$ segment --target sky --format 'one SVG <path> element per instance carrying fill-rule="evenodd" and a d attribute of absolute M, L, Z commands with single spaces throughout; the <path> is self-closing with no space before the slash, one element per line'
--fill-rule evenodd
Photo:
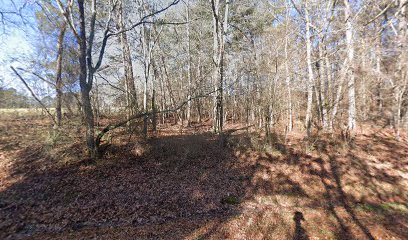
<path fill-rule="evenodd" d="M 17 67 L 23 67 L 25 63 L 21 60 L 25 58 L 23 56 L 31 54 L 31 46 L 24 35 L 24 34 L 19 31 L 13 31 L 13 32 L 1 37 L 0 44 L 0 78 L 3 79 L 3 84 L 7 87 L 12 87 L 17 89 L 21 91 L 21 85 L 19 80 L 15 77 L 10 68 L 10 66 Z"/>
<path fill-rule="evenodd" d="M 35 16 L 35 12 L 39 7 L 35 2 L 35 0 L 0 0 L 0 12 L 18 12 L 22 5 L 24 8 L 20 11 L 24 17 L 23 20 L 17 14 L 6 14 L 5 22 L 0 20 L 0 87 L 14 88 L 18 91 L 25 94 L 29 94 L 29 93 L 18 77 L 13 72 L 10 67 L 11 66 L 16 68 L 21 67 L 30 70 L 28 60 L 33 58 L 29 56 L 35 56 L 34 46 L 36 41 L 38 41 L 38 36 L 35 29 L 36 21 L 34 17 Z M 39 95 L 54 95 L 50 87 L 43 82 L 33 80 L 39 80 L 35 77 L 21 72 L 20 73 L 29 83 L 30 87 L 34 88 L 35 92 Z M 157 0 L 165 6 L 171 0 Z M 135 67 L 137 72 L 141 72 L 138 75 L 142 76 L 143 72 Z"/>
<path fill-rule="evenodd" d="M 23 4 L 26 3 L 25 7 L 21 11 L 25 22 L 22 21 L 21 17 L 14 14 L 5 14 L 5 20 L 0 22 L 0 79 L 2 79 L 3 87 L 11 87 L 17 89 L 19 92 L 28 93 L 18 78 L 14 74 L 10 68 L 10 66 L 17 67 L 24 67 L 27 56 L 32 55 L 32 47 L 29 40 L 32 33 L 33 35 L 33 30 L 32 26 L 34 25 L 33 13 L 35 8 L 33 1 L 17 0 L 0 0 L 0 12 L 17 12 Z"/>

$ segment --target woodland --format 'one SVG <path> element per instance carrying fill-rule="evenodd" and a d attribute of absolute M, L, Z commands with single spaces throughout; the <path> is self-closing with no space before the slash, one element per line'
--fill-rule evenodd
<path fill-rule="evenodd" d="M 0 239 L 331 239 L 408 239 L 408 0 L 57 0 L 0 0 L 0 210 Z"/>

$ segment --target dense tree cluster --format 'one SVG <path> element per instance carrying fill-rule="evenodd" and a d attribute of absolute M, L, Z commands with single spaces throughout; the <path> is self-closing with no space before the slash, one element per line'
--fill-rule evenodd
<path fill-rule="evenodd" d="M 0 108 L 27 108 L 32 106 L 32 101 L 28 97 L 23 94 L 19 93 L 16 89 L 12 88 L 6 88 L 0 87 Z"/>
<path fill-rule="evenodd" d="M 295 129 L 306 132 L 342 130 L 355 131 L 366 120 L 387 120 L 399 139 L 399 130 L 408 124 L 407 57 L 408 25 L 407 0 L 263 0 L 259 1 L 239 0 L 211 0 L 207 1 L 189 0 L 156 1 L 152 0 L 108 0 L 100 1 L 66 0 L 48 1 L 37 1 L 36 20 L 39 35 L 44 40 L 37 44 L 38 54 L 31 67 L 33 78 L 47 82 L 56 89 L 57 124 L 61 124 L 62 97 L 64 93 L 81 93 L 76 99 L 82 110 L 86 127 L 87 143 L 91 154 L 96 155 L 98 145 L 103 134 L 119 126 L 131 126 L 136 118 L 143 118 L 142 134 L 147 135 L 149 129 L 155 130 L 157 124 L 169 120 L 187 125 L 211 118 L 215 132 L 222 133 L 225 122 L 239 122 L 253 125 L 268 133 L 275 128 L 285 129 L 286 134 Z M 102 112 L 113 112 L 126 113 L 122 122 L 108 126 L 96 134 L 94 126 Z"/>

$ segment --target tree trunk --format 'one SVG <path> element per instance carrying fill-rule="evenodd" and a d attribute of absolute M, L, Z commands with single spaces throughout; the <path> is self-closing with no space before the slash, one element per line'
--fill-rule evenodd
<path fill-rule="evenodd" d="M 223 89 L 225 57 L 224 49 L 225 35 L 228 23 L 229 1 L 230 0 L 226 0 L 225 4 L 224 15 L 224 21 L 221 25 L 220 13 L 219 9 L 220 5 L 219 0 L 211 0 L 212 7 L 213 13 L 213 38 L 214 42 L 213 49 L 213 59 L 215 66 L 213 73 L 213 80 L 215 88 L 214 109 L 214 132 L 222 134 L 223 130 Z"/>
<path fill-rule="evenodd" d="M 332 123 L 331 125 L 332 120 L 330 114 L 333 110 L 333 95 L 334 89 L 333 91 L 332 73 L 332 69 L 330 60 L 326 49 L 325 62 L 327 78 L 327 83 L 325 88 L 326 90 L 326 99 L 327 107 L 325 107 L 329 109 L 329 111 L 327 111 L 327 126 L 330 131 L 332 128 Z"/>
<path fill-rule="evenodd" d="M 393 86 L 394 90 L 394 120 L 395 136 L 398 141 L 400 138 L 401 113 L 401 109 L 402 105 L 403 97 L 407 88 L 408 82 L 407 70 L 408 58 L 407 48 L 408 46 L 408 14 L 406 8 L 407 2 L 403 0 L 399 0 L 399 7 L 398 11 L 396 15 L 398 19 L 398 34 L 397 39 L 399 56 L 397 70 L 395 74 L 395 86 Z"/>
<path fill-rule="evenodd" d="M 328 127 L 327 106 L 326 94 L 327 94 L 326 88 L 327 84 L 327 77 L 326 73 L 327 69 L 325 69 L 324 57 L 322 56 L 324 55 L 323 51 L 324 48 L 322 47 L 323 41 L 319 43 L 319 73 L 320 77 L 319 88 L 320 106 L 322 125 L 323 131 L 326 131 Z"/>
<path fill-rule="evenodd" d="M 150 39 L 148 39 L 147 32 L 148 31 L 147 27 L 143 25 L 141 31 L 142 31 L 141 42 L 142 42 L 144 67 L 144 81 L 143 102 L 143 111 L 145 114 L 143 120 L 143 134 L 145 138 L 147 137 L 148 125 L 148 115 L 146 114 L 148 111 L 148 85 L 150 74 L 150 60 L 151 54 L 150 43 Z"/>
<path fill-rule="evenodd" d="M 356 112 L 355 91 L 355 87 L 354 64 L 354 58 L 353 33 L 353 29 L 351 13 L 351 8 L 349 0 L 344 0 L 345 8 L 346 33 L 347 50 L 348 66 L 348 72 L 347 70 L 348 76 L 348 104 L 349 102 L 348 111 L 348 129 L 353 131 L 356 127 Z"/>
<path fill-rule="evenodd" d="M 336 117 L 342 94 L 342 89 L 345 76 L 346 75 L 345 68 L 348 62 L 346 58 L 342 66 L 342 71 L 339 81 L 338 79 L 336 95 L 333 104 L 332 102 L 333 108 L 331 116 L 331 119 L 329 123 L 329 130 L 333 130 L 334 124 L 335 119 Z M 333 91 L 335 91 L 334 89 L 335 85 L 333 83 Z"/>
<path fill-rule="evenodd" d="M 367 80 L 365 76 L 367 66 L 366 53 L 366 45 L 364 40 L 362 38 L 361 46 L 362 44 L 361 62 L 363 75 L 361 77 L 361 90 L 362 94 L 361 99 L 362 99 L 361 104 L 361 112 L 362 118 L 364 121 L 367 120 L 368 105 L 367 102 L 367 84 L 366 82 Z"/>
<path fill-rule="evenodd" d="M 291 91 L 290 78 L 289 67 L 288 48 L 288 33 L 287 29 L 288 27 L 286 24 L 285 29 L 285 71 L 286 79 L 287 95 L 288 93 L 287 100 L 287 131 L 290 132 L 292 131 L 293 123 L 292 104 Z M 286 21 L 289 21 L 289 9 L 287 5 L 286 16 Z M 289 22 L 285 23 L 288 24 L 288 23 Z"/>
<path fill-rule="evenodd" d="M 219 0 L 210 0 L 212 5 L 213 19 L 213 63 L 214 61 L 213 78 L 214 90 L 215 92 L 213 102 L 214 100 L 213 113 L 213 127 L 215 133 L 221 133 L 222 131 L 221 127 L 222 123 L 221 109 L 222 107 L 222 72 L 221 74 L 222 68 L 222 38 L 220 17 L 220 13 L 219 9 L 220 5 Z"/>
<path fill-rule="evenodd" d="M 383 108 L 382 91 L 381 92 L 382 85 L 382 81 L 381 74 L 382 76 L 381 69 L 381 45 L 381 36 L 378 36 L 377 42 L 376 45 L 376 65 L 377 83 L 377 99 L 378 112 L 382 115 Z"/>
<path fill-rule="evenodd" d="M 66 30 L 66 22 L 64 21 L 62 26 L 61 27 L 60 32 L 58 37 L 57 48 L 57 59 L 56 80 L 56 95 L 57 101 L 56 108 L 57 122 L 57 126 L 61 126 L 62 116 L 62 94 L 63 96 L 62 87 L 62 62 L 64 46 L 64 38 Z"/>
<path fill-rule="evenodd" d="M 132 115 L 136 113 L 138 108 L 136 88 L 134 82 L 133 65 L 132 61 L 130 48 L 126 32 L 122 32 L 120 35 L 120 41 L 122 49 L 122 59 L 124 68 L 125 82 L 126 89 L 127 109 L 127 116 L 128 118 Z M 123 31 L 125 29 L 123 13 L 123 0 L 120 0 L 118 3 L 117 27 L 119 31 Z"/>
<path fill-rule="evenodd" d="M 156 132 L 157 130 L 157 116 L 156 111 L 157 113 L 156 104 L 156 91 L 155 86 L 156 82 L 155 82 L 158 77 L 158 74 L 157 69 L 155 63 L 156 62 L 152 60 L 151 63 L 153 70 L 153 77 L 151 82 L 152 94 L 152 128 L 153 132 Z"/>
<path fill-rule="evenodd" d="M 308 10 L 308 1 L 306 1 L 305 6 L 306 31 L 306 37 L 307 59 L 308 73 L 307 94 L 307 103 L 306 116 L 305 123 L 307 131 L 307 133 L 308 137 L 311 133 L 312 115 L 313 93 L 313 85 L 314 79 L 312 65 L 312 55 L 311 50 L 312 52 L 312 47 L 310 29 L 310 20 Z"/>
<path fill-rule="evenodd" d="M 80 74 L 79 78 L 81 93 L 82 107 L 86 128 L 86 140 L 89 153 L 92 158 L 96 158 L 96 153 L 94 135 L 94 118 L 91 101 L 90 93 L 92 86 L 93 72 L 90 68 L 88 74 L 87 61 L 87 43 L 85 22 L 84 5 L 84 0 L 78 0 L 79 15 L 80 23 L 79 45 L 80 45 L 79 57 L 80 69 Z M 88 65 L 91 64 L 89 58 L 88 60 Z M 87 83 L 87 77 L 89 78 Z"/>
<path fill-rule="evenodd" d="M 188 88 L 188 94 L 187 113 L 187 126 L 190 126 L 191 124 L 191 93 L 192 89 L 191 82 L 191 59 L 190 38 L 190 28 L 189 5 L 189 0 L 187 0 L 186 5 L 186 19 L 187 25 L 186 23 L 187 41 L 187 51 L 188 61 L 187 68 Z"/>

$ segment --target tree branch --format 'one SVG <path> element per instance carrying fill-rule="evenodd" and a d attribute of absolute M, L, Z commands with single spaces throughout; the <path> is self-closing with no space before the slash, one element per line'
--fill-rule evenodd
<path fill-rule="evenodd" d="M 65 9 L 61 1 L 61 0 L 57 0 L 57 3 L 59 7 L 60 11 L 60 12 L 64 17 L 65 20 L 68 24 L 73 32 L 75 37 L 78 40 L 76 41 L 80 41 L 80 38 L 78 33 L 76 29 L 73 21 L 72 12 L 71 12 L 72 10 L 73 0 L 69 0 Z"/>
<path fill-rule="evenodd" d="M 391 6 L 393 2 L 394 1 L 390 1 L 388 5 L 379 13 L 373 18 L 363 25 L 366 26 L 368 25 L 377 19 L 385 13 Z"/>
<path fill-rule="evenodd" d="M 27 83 L 23 78 L 16 70 L 13 66 L 10 66 L 10 67 L 13 71 L 23 83 L 25 86 L 29 91 L 34 98 L 42 107 L 48 114 L 54 123 L 54 124 L 58 125 L 57 124 L 55 120 L 54 117 L 49 111 L 47 108 L 40 100 L 35 94 L 31 88 L 29 87 Z"/>
<path fill-rule="evenodd" d="M 108 39 L 112 36 L 115 36 L 120 34 L 131 30 L 142 24 L 151 22 L 145 20 L 164 11 L 165 11 L 171 7 L 177 4 L 178 4 L 179 0 L 175 0 L 170 4 L 166 7 L 142 17 L 140 21 L 137 23 L 126 29 L 124 29 L 114 33 L 109 33 L 110 29 L 107 27 L 106 28 L 104 32 L 104 37 L 102 41 L 102 45 L 100 51 L 97 63 L 93 69 L 93 71 L 95 71 L 99 68 L 102 63 L 103 58 L 104 54 L 107 44 Z M 111 18 L 110 16 L 107 26 L 108 26 L 109 24 L 109 20 L 110 22 Z"/>
<path fill-rule="evenodd" d="M 24 69 L 20 67 L 17 68 L 17 69 L 24 72 L 33 74 L 33 75 L 37 77 L 41 80 L 54 87 L 56 86 L 56 84 L 46 79 L 40 75 L 33 71 L 29 71 Z"/>
<path fill-rule="evenodd" d="M 154 111 L 136 114 L 131 116 L 128 118 L 118 123 L 109 125 L 102 129 L 100 133 L 97 136 L 95 142 L 96 148 L 99 149 L 102 137 L 108 132 L 115 129 L 125 125 L 129 122 L 136 119 L 151 115 L 152 114 L 159 114 L 171 112 L 175 112 L 181 109 L 182 108 L 189 102 L 196 99 L 210 96 L 212 94 L 217 91 L 219 90 L 217 89 L 212 91 L 205 94 L 198 95 L 194 97 L 192 97 L 178 105 L 178 106 L 171 109 L 169 109 L 158 111 Z"/>

